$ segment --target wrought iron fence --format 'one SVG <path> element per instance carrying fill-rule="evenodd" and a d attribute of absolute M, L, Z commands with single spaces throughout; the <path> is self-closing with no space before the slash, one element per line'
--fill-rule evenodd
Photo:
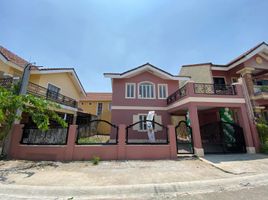
<path fill-rule="evenodd" d="M 114 145 L 118 143 L 118 126 L 114 125 L 107 121 L 103 120 L 92 120 L 87 123 L 88 124 L 78 125 L 77 132 L 76 144 L 81 145 Z"/>
<path fill-rule="evenodd" d="M 194 152 L 194 147 L 193 143 L 192 130 L 191 126 L 187 125 L 187 122 L 185 121 L 180 121 L 178 125 L 175 128 L 176 133 L 177 149 L 177 153 L 180 154 L 193 154 Z"/>
<path fill-rule="evenodd" d="M 194 90 L 195 94 L 204 94 L 221 95 L 236 95 L 236 91 L 234 86 L 230 85 L 220 84 L 216 84 L 198 83 L 194 83 Z"/>
<path fill-rule="evenodd" d="M 77 101 L 69 97 L 63 95 L 59 93 L 49 90 L 46 88 L 30 82 L 28 85 L 28 89 L 27 90 L 29 94 L 32 94 L 39 97 L 43 97 L 47 99 L 48 100 L 61 104 L 72 107 L 77 108 Z"/>
<path fill-rule="evenodd" d="M 142 120 L 137 122 L 126 127 L 126 144 L 146 144 L 151 145 L 164 144 L 168 144 L 169 142 L 168 132 L 168 128 L 165 126 L 161 124 L 154 121 L 148 120 Z M 148 130 L 148 122 L 153 124 L 152 125 L 152 131 Z"/>
<path fill-rule="evenodd" d="M 244 153 L 246 152 L 244 136 L 243 129 L 239 126 L 236 124 L 224 122 L 214 122 L 212 123 L 206 124 L 201 126 L 200 129 L 202 141 L 202 145 L 204 149 L 205 153 Z"/>
<path fill-rule="evenodd" d="M 50 128 L 50 129 L 46 131 L 42 131 L 35 127 L 24 127 L 21 141 L 21 144 L 34 145 L 66 145 L 67 143 L 68 132 L 68 128 L 56 127 Z"/>
<path fill-rule="evenodd" d="M 167 105 L 168 105 L 178 100 L 179 99 L 180 99 L 185 96 L 186 96 L 186 85 L 185 85 L 179 89 L 172 94 L 167 98 Z"/>

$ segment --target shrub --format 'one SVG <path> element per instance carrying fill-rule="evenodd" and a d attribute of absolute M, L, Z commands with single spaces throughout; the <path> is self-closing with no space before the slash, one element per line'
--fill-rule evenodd
<path fill-rule="evenodd" d="M 98 165 L 100 161 L 100 157 L 96 156 L 93 156 L 92 160 L 91 161 L 93 165 Z"/>

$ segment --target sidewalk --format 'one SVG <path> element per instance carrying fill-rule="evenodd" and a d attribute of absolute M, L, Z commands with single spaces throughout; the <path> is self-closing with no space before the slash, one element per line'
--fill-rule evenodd
<path fill-rule="evenodd" d="M 0 161 L 0 199 L 26 199 L 30 198 L 35 199 L 65 199 L 76 197 L 75 199 L 148 199 L 158 197 L 164 195 L 168 196 L 209 192 L 237 190 L 243 188 L 251 188 L 257 186 L 264 186 L 268 185 L 268 156 L 260 155 L 245 155 L 226 155 L 206 156 L 204 161 L 194 158 L 181 158 L 176 161 L 167 160 L 155 161 L 101 161 L 98 165 L 94 166 L 90 161 L 72 162 L 67 163 L 43 161 L 43 162 L 20 161 L 16 160 L 6 161 Z M 236 161 L 239 156 L 240 160 Z"/>

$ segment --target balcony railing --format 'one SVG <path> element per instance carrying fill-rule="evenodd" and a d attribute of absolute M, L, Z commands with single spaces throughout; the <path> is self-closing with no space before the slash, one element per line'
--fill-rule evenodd
<path fill-rule="evenodd" d="M 64 105 L 72 107 L 77 108 L 77 104 L 78 105 L 76 100 L 69 97 L 63 95 L 59 93 L 49 90 L 46 88 L 41 86 L 34 83 L 29 82 L 27 90 L 28 93 L 39 97 L 42 97 L 48 100 Z M 19 80 L 11 78 L 2 78 L 4 79 L 0 79 L 0 86 L 6 88 L 6 89 L 10 89 L 14 83 L 15 83 Z"/>
<path fill-rule="evenodd" d="M 220 85 L 216 84 L 198 83 L 188 83 L 176 91 L 167 98 L 167 105 L 172 104 L 172 103 L 177 101 L 187 95 L 191 96 L 214 95 L 237 95 L 236 87 L 231 85 Z"/>
<path fill-rule="evenodd" d="M 254 94 L 257 95 L 264 94 L 268 94 L 268 85 L 254 85 Z"/>
<path fill-rule="evenodd" d="M 167 98 L 167 103 L 168 105 L 180 99 L 185 96 L 186 96 L 186 85 L 184 85 L 184 86 L 180 88 L 172 94 Z"/>
<path fill-rule="evenodd" d="M 216 84 L 198 83 L 194 83 L 194 93 L 197 94 L 201 94 L 218 95 L 236 95 L 235 87 L 231 85 L 224 85 Z"/>
<path fill-rule="evenodd" d="M 28 91 L 28 93 L 39 97 L 43 97 L 48 100 L 64 105 L 72 107 L 77 108 L 77 101 L 69 97 L 63 95 L 59 93 L 49 90 L 46 88 L 30 82 L 28 85 L 27 93 Z"/>
<path fill-rule="evenodd" d="M 11 88 L 12 85 L 14 80 L 12 79 L 14 78 L 4 78 L 0 79 L 0 86 L 9 89 L 7 88 Z"/>

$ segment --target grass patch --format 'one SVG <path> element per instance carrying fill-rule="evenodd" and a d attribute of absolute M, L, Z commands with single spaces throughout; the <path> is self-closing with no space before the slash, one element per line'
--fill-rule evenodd
<path fill-rule="evenodd" d="M 98 165 L 100 161 L 100 157 L 96 156 L 93 156 L 92 160 L 91 161 L 93 165 Z"/>
<path fill-rule="evenodd" d="M 109 143 L 110 136 L 108 135 L 109 136 L 100 135 L 102 136 L 98 135 L 99 136 L 94 135 L 96 136 L 87 137 L 79 138 L 78 140 L 78 144 L 87 144 L 102 143 Z"/>

